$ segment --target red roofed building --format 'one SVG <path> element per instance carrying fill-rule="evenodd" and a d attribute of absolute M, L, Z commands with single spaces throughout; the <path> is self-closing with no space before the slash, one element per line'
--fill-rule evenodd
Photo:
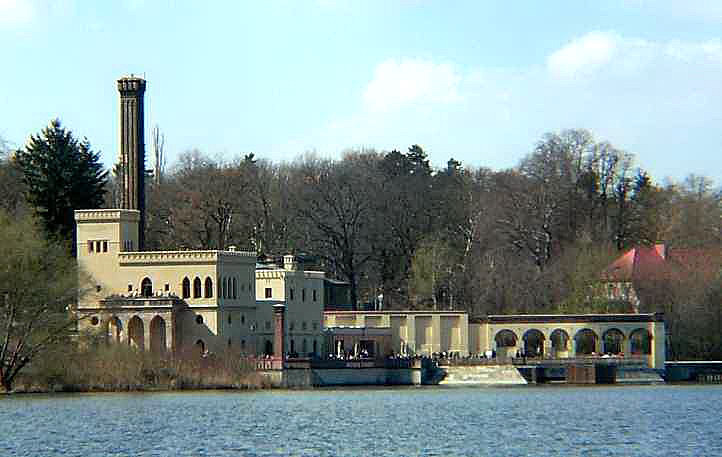
<path fill-rule="evenodd" d="M 677 248 L 671 249 L 662 244 L 658 244 L 654 246 L 644 246 L 636 247 L 626 252 L 602 272 L 602 282 L 607 283 L 607 295 L 609 299 L 628 301 L 632 306 L 634 312 L 638 312 L 640 303 L 645 302 L 645 298 L 652 298 L 654 292 L 664 285 L 670 285 L 670 283 L 695 279 L 706 281 L 713 279 L 722 266 L 722 253 L 719 248 L 699 249 L 685 249 Z"/>

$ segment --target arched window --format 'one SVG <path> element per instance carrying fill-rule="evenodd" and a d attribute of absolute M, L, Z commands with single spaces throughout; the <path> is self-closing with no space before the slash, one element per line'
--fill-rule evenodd
<path fill-rule="evenodd" d="M 141 285 L 141 295 L 144 297 L 152 297 L 153 293 L 152 281 L 148 278 L 147 277 L 142 280 Z"/>
<path fill-rule="evenodd" d="M 202 296 L 201 286 L 201 282 L 200 278 L 196 277 L 194 280 L 193 295 L 194 298 L 201 298 Z"/>
<path fill-rule="evenodd" d="M 189 278 L 185 277 L 182 282 L 182 298 L 190 298 L 190 282 Z"/>
<path fill-rule="evenodd" d="M 205 298 L 212 298 L 213 296 L 213 285 L 211 277 L 207 277 L 205 281 Z"/>
<path fill-rule="evenodd" d="M 235 299 L 237 298 L 237 282 L 235 277 L 233 277 L 232 280 L 232 298 Z"/>

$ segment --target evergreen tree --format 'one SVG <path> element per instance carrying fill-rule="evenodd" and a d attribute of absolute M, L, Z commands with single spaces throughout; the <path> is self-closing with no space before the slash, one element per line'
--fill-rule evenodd
<path fill-rule="evenodd" d="M 59 119 L 54 119 L 40 134 L 32 135 L 25 148 L 17 151 L 15 159 L 23 174 L 23 179 L 27 187 L 27 200 L 41 220 L 46 231 L 50 236 L 74 242 L 74 210 L 79 209 L 99 208 L 103 205 L 107 174 L 100 162 L 98 152 L 93 152 L 87 138 L 80 141 L 73 137 L 72 132 L 62 127 Z"/>

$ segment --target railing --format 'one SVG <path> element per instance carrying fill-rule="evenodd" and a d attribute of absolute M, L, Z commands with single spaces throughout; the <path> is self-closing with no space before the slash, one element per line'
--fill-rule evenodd
<path fill-rule="evenodd" d="M 284 367 L 283 361 L 281 358 L 273 357 L 274 358 L 269 358 L 255 359 L 255 366 L 256 370 L 262 371 L 269 370 L 282 370 Z"/>
<path fill-rule="evenodd" d="M 260 371 L 271 370 L 292 369 L 357 369 L 374 368 L 397 369 L 407 369 L 413 367 L 415 360 L 404 358 L 383 358 L 375 359 L 371 358 L 361 359 L 323 359 L 301 358 L 288 358 L 285 361 L 279 358 L 273 357 L 271 358 L 265 358 L 253 359 L 255 369 Z"/>
<path fill-rule="evenodd" d="M 593 364 L 620 365 L 648 365 L 648 358 L 645 356 L 623 357 L 580 356 L 564 358 L 515 357 L 510 360 L 514 365 L 537 365 L 542 364 L 546 365 Z"/>

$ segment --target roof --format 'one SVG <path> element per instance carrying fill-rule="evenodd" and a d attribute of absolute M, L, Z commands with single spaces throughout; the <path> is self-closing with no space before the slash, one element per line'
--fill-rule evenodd
<path fill-rule="evenodd" d="M 527 315 L 492 315 L 476 317 L 472 319 L 472 323 L 488 323 L 492 324 L 505 323 L 591 323 L 589 322 L 602 323 L 633 322 L 664 322 L 664 313 L 647 313 L 645 314 L 549 314 Z"/>
<path fill-rule="evenodd" d="M 639 279 L 650 279 L 665 273 L 666 266 L 665 257 L 665 246 L 661 244 L 653 246 L 641 246 L 631 249 L 618 258 L 608 267 L 602 273 L 602 280 L 610 282 L 632 282 Z"/>

